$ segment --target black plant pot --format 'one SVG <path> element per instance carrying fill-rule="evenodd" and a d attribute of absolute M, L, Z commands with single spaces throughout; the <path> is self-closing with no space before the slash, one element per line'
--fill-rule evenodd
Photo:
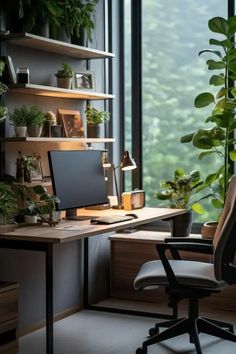
<path fill-rule="evenodd" d="M 185 212 L 187 213 L 183 214 L 173 217 L 173 219 L 170 219 L 170 228 L 171 236 L 174 237 L 188 237 L 191 231 L 192 221 L 192 212 Z"/>
<path fill-rule="evenodd" d="M 87 124 L 87 138 L 100 138 L 101 136 L 101 124 Z"/>

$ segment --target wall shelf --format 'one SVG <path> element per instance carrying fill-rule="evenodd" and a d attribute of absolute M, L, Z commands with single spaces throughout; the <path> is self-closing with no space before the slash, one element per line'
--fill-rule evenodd
<path fill-rule="evenodd" d="M 115 142 L 115 138 L 68 138 L 62 137 L 62 138 L 42 137 L 0 137 L 0 141 L 3 142 L 9 142 L 13 143 L 20 142 L 40 142 L 44 143 L 46 142 L 50 143 L 61 142 L 66 142 L 85 143 L 111 143 Z"/>
<path fill-rule="evenodd" d="M 9 93 L 10 92 L 19 94 L 23 94 L 49 97 L 64 98 L 73 99 L 92 100 L 96 100 L 113 99 L 115 96 L 111 94 L 99 93 L 93 91 L 79 90 L 72 90 L 55 87 L 32 84 L 22 84 L 20 85 L 12 85 L 11 84 Z"/>
<path fill-rule="evenodd" d="M 22 33 L 18 34 L 13 34 L 3 38 L 8 42 L 15 45 L 31 48 L 61 55 L 65 55 L 76 58 L 81 59 L 89 59 L 108 58 L 115 57 L 113 53 L 103 51 L 89 48 L 72 44 L 52 39 L 39 36 L 29 33 Z"/>

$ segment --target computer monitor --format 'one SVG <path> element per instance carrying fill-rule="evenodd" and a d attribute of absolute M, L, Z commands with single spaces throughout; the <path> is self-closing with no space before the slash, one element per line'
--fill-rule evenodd
<path fill-rule="evenodd" d="M 79 219 L 79 215 L 77 218 L 77 208 L 103 204 L 107 203 L 107 196 L 106 185 L 102 163 L 102 152 L 95 150 L 59 150 L 57 151 L 48 151 L 49 165 L 51 174 L 53 193 L 59 198 L 60 202 L 56 205 L 57 210 L 66 210 L 66 217 L 70 219 Z"/>

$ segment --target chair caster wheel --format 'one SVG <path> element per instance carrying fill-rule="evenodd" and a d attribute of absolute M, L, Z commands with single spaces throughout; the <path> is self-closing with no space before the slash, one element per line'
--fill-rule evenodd
<path fill-rule="evenodd" d="M 139 348 L 136 350 L 136 354 L 147 354 L 147 348 Z"/>
<path fill-rule="evenodd" d="M 149 334 L 151 337 L 155 335 L 159 334 L 159 328 L 158 327 L 154 327 L 149 330 Z"/>

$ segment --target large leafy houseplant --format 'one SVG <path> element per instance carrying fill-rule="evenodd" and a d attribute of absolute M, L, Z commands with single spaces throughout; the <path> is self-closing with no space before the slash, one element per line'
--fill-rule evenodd
<path fill-rule="evenodd" d="M 209 44 L 212 49 L 206 49 L 201 51 L 199 55 L 206 53 L 212 57 L 206 61 L 209 71 L 214 73 L 210 76 L 209 84 L 217 88 L 217 92 L 214 94 L 210 92 L 204 92 L 199 94 L 195 99 L 194 104 L 196 108 L 200 108 L 208 106 L 212 106 L 212 112 L 205 120 L 205 124 L 210 124 L 210 128 L 201 128 L 196 131 L 181 138 L 181 143 L 187 143 L 191 142 L 193 146 L 201 150 L 198 158 L 201 160 L 207 157 L 217 156 L 222 161 L 220 166 L 206 177 L 205 182 L 205 186 L 211 188 L 212 205 L 216 208 L 222 209 L 224 204 L 226 195 L 229 178 L 231 177 L 230 165 L 232 161 L 236 161 L 236 151 L 234 148 L 235 140 L 233 136 L 233 132 L 236 127 L 235 111 L 236 105 L 236 90 L 234 86 L 234 81 L 236 78 L 236 51 L 233 40 L 236 30 L 236 16 L 226 19 L 219 17 L 215 17 L 209 20 L 208 25 L 211 32 L 217 33 L 218 38 L 209 38 Z M 218 39 L 220 33 L 221 39 Z"/>
<path fill-rule="evenodd" d="M 191 171 L 188 175 L 182 168 L 177 168 L 174 173 L 174 178 L 161 183 L 162 190 L 155 194 L 156 198 L 162 201 L 168 201 L 169 208 L 181 209 L 185 209 L 187 212 L 192 210 L 199 214 L 203 214 L 204 210 L 201 204 L 200 205 L 200 201 L 208 196 L 198 197 L 198 195 L 204 186 L 204 182 L 200 180 L 200 172 L 196 170 Z"/>

